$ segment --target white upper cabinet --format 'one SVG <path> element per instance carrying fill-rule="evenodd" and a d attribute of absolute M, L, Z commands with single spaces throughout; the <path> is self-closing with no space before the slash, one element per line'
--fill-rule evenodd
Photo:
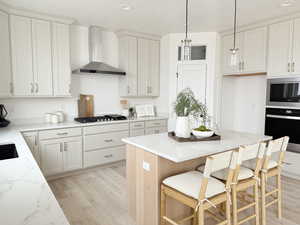
<path fill-rule="evenodd" d="M 269 44 L 268 49 L 269 47 L 268 58 L 268 75 L 273 76 L 284 76 L 290 74 L 292 65 L 291 64 L 291 60 L 292 38 L 292 33 L 293 21 L 288 21 L 282 23 L 274 24 L 269 27 Z"/>
<path fill-rule="evenodd" d="M 138 83 L 137 61 L 138 63 L 137 54 L 137 38 L 129 36 L 125 36 L 125 37 L 120 38 L 119 52 L 120 56 L 120 68 L 125 71 L 126 71 L 126 76 L 121 76 L 120 79 L 120 90 L 121 96 L 137 96 L 138 90 L 137 81 Z"/>
<path fill-rule="evenodd" d="M 268 28 L 265 27 L 256 29 L 253 30 L 245 31 L 243 36 L 244 40 L 243 45 L 243 61 L 242 68 L 243 72 L 250 73 L 255 73 L 266 72 L 266 56 L 267 50 L 266 52 L 267 46 L 267 29 Z"/>
<path fill-rule="evenodd" d="M 10 16 L 11 35 L 12 57 L 13 83 L 14 89 L 14 96 L 33 96 L 34 94 L 33 66 L 32 45 L 31 19 L 25 17 L 15 16 Z"/>
<path fill-rule="evenodd" d="M 0 97 L 6 97 L 11 96 L 12 92 L 11 73 L 10 49 L 9 36 L 9 18 L 8 14 L 5 13 L 0 11 L 0 28 L 1 32 L 0 39 L 0 50 L 1 48 L 0 55 Z"/>
<path fill-rule="evenodd" d="M 296 19 L 294 22 L 293 31 L 293 48 L 292 55 L 291 70 L 292 74 L 299 75 L 300 75 L 300 38 L 300 19 Z"/>
<path fill-rule="evenodd" d="M 52 75 L 53 77 L 52 70 L 52 60 L 51 37 L 51 23 L 47 21 L 32 19 L 32 28 L 33 58 L 34 66 L 33 70 L 34 74 L 34 80 L 35 88 L 34 86 L 35 95 L 42 96 L 52 96 L 53 94 Z"/>
<path fill-rule="evenodd" d="M 54 96 L 71 96 L 71 77 L 70 54 L 70 29 L 68 25 L 57 23 L 52 23 L 52 36 L 53 50 L 52 48 L 53 56 L 53 70 L 54 92 Z"/>
<path fill-rule="evenodd" d="M 236 39 L 236 47 L 238 48 L 237 57 L 237 66 L 230 66 L 231 58 L 231 51 L 229 50 L 233 48 L 233 35 L 224 36 L 222 40 L 223 64 L 223 74 L 226 75 L 242 74 L 259 73 L 266 73 L 266 60 L 267 38 L 267 27 L 259 28 L 238 33 Z"/>
<path fill-rule="evenodd" d="M 120 65 L 121 69 L 125 70 L 126 76 L 120 78 L 120 88 L 121 96 L 133 97 L 137 96 L 142 97 L 158 97 L 160 89 L 160 43 L 158 40 L 154 40 L 150 38 L 143 37 L 134 37 L 130 35 L 126 35 L 121 37 L 120 38 L 119 54 L 120 56 Z"/>

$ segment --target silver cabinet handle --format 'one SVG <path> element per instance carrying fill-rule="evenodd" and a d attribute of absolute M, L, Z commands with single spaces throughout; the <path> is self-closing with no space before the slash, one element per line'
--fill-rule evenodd
<path fill-rule="evenodd" d="M 38 93 L 39 91 L 39 87 L 38 83 L 35 83 L 36 89 L 36 91 L 34 92 Z"/>
<path fill-rule="evenodd" d="M 239 69 L 238 67 L 239 71 L 242 71 L 242 62 L 240 60 L 239 65 Z"/>
<path fill-rule="evenodd" d="M 242 61 L 242 71 L 246 70 L 245 69 L 245 63 L 246 62 Z"/>
<path fill-rule="evenodd" d="M 30 83 L 31 87 L 31 93 L 34 93 L 34 84 L 32 83 Z"/>
<path fill-rule="evenodd" d="M 68 135 L 68 133 L 66 132 L 62 133 L 58 133 L 56 134 L 60 136 L 63 135 Z"/>
<path fill-rule="evenodd" d="M 295 72 L 295 62 L 293 62 L 291 67 L 293 68 L 291 68 L 292 72 Z"/>
<path fill-rule="evenodd" d="M 143 125 L 134 125 L 135 128 L 143 127 Z"/>
<path fill-rule="evenodd" d="M 127 89 L 127 93 L 130 94 L 130 88 L 128 84 Z"/>
<path fill-rule="evenodd" d="M 71 84 L 69 84 L 69 94 L 71 94 Z"/>
<path fill-rule="evenodd" d="M 291 63 L 288 63 L 288 72 L 292 72 L 290 71 L 291 69 Z"/>
<path fill-rule="evenodd" d="M 113 139 L 106 139 L 108 140 L 103 140 L 108 143 L 110 142 L 113 142 Z"/>
<path fill-rule="evenodd" d="M 63 152 L 63 147 L 61 142 L 60 145 L 60 152 Z"/>
<path fill-rule="evenodd" d="M 65 141 L 64 146 L 64 151 L 68 151 L 68 145 Z"/>
<path fill-rule="evenodd" d="M 110 158 L 114 156 L 111 154 L 107 155 L 105 155 L 104 158 Z"/>

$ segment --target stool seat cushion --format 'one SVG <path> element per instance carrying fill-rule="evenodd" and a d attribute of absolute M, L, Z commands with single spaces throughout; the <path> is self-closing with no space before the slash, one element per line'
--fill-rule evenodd
<path fill-rule="evenodd" d="M 204 176 L 201 172 L 197 171 L 190 171 L 188 172 L 169 177 L 164 180 L 163 183 L 164 184 L 182 193 L 195 199 L 198 199 L 202 182 L 204 178 Z M 205 197 L 208 198 L 212 197 L 221 193 L 225 192 L 225 187 L 224 183 L 214 178 L 211 177 L 207 179 L 209 179 Z"/>
<path fill-rule="evenodd" d="M 244 180 L 250 178 L 254 176 L 254 174 L 253 170 L 241 166 L 240 168 L 239 177 L 238 175 L 238 180 Z M 224 170 L 217 171 L 213 173 L 212 172 L 212 176 L 221 180 L 226 181 L 228 175 L 229 169 L 222 169 Z M 204 166 L 201 166 L 196 169 L 201 172 L 204 170 Z"/>
<path fill-rule="evenodd" d="M 256 160 L 250 160 L 243 162 L 244 167 L 250 168 L 250 169 L 254 170 L 256 166 Z M 268 165 L 267 169 L 270 170 L 268 169 L 272 169 L 278 166 L 278 163 L 274 160 L 270 159 Z"/>

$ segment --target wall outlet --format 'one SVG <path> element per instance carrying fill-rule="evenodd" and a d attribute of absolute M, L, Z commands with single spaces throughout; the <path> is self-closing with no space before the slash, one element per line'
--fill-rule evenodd
<path fill-rule="evenodd" d="M 150 171 L 150 164 L 148 162 L 144 161 L 143 162 L 143 169 L 147 171 Z"/>

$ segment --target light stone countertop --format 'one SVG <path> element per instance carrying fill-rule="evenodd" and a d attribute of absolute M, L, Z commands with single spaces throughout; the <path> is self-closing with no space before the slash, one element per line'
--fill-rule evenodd
<path fill-rule="evenodd" d="M 191 142 L 180 143 L 170 138 L 167 133 L 156 134 L 144 136 L 124 138 L 125 139 L 121 139 L 126 143 L 137 147 L 154 154 L 177 163 L 193 159 L 204 157 L 236 148 L 242 145 L 254 144 L 260 141 L 272 140 L 272 137 L 268 136 L 246 133 L 231 131 L 220 131 L 221 140 L 215 141 Z"/>
<path fill-rule="evenodd" d="M 47 124 L 35 121 L 34 119 L 25 121 L 22 125 L 12 124 L 6 128 L 0 128 L 0 144 L 15 143 L 19 157 L 14 159 L 2 160 L 0 162 L 0 223 L 4 225 L 70 225 L 51 190 L 39 167 L 33 157 L 30 150 L 25 141 L 21 133 L 22 132 L 76 127 L 80 127 L 119 123 L 126 123 L 139 121 L 166 119 L 168 117 L 162 117 L 157 117 L 145 118 L 130 120 L 92 123 L 86 123 L 84 124 L 74 121 L 56 124 Z"/>

